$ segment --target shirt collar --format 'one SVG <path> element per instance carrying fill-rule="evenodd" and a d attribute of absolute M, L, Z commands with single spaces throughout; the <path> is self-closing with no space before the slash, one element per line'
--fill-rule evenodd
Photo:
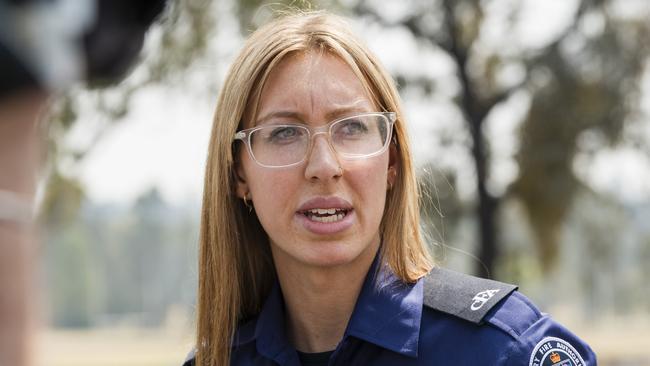
<path fill-rule="evenodd" d="M 387 265 L 379 264 L 378 258 L 376 258 L 367 275 L 345 334 L 356 337 L 398 353 L 413 357 L 417 357 L 418 344 L 422 311 L 423 292 L 422 281 L 412 284 L 407 284 L 397 277 Z M 380 266 L 379 271 L 376 266 Z"/>
<path fill-rule="evenodd" d="M 367 274 L 343 338 L 352 336 L 398 353 L 417 358 L 418 344 L 422 311 L 423 292 L 422 281 L 412 284 L 406 284 L 393 273 L 388 266 L 382 264 L 378 271 L 379 261 L 377 255 Z M 284 316 L 284 303 L 279 283 L 276 281 L 259 315 L 254 319 L 240 326 L 235 335 L 233 343 L 235 347 L 256 339 L 257 350 L 261 354 L 278 362 L 290 356 L 291 347 L 286 334 Z"/>
<path fill-rule="evenodd" d="M 292 348 L 286 335 L 284 308 L 284 302 L 279 284 L 276 280 L 258 316 L 240 326 L 237 330 L 233 342 L 233 346 L 236 347 L 255 340 L 257 351 L 266 357 L 282 364 L 284 359 L 289 355 Z"/>

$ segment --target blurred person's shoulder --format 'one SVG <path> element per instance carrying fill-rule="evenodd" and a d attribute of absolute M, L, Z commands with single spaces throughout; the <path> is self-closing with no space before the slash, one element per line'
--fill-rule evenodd
<path fill-rule="evenodd" d="M 184 361 L 182 366 L 195 366 L 195 359 L 196 349 L 192 349 L 186 357 L 185 361 Z"/>
<path fill-rule="evenodd" d="M 464 353 L 462 359 L 470 358 L 480 364 L 540 366 L 551 365 L 580 366 L 597 364 L 595 354 L 587 344 L 563 326 L 541 311 L 513 285 L 472 276 L 436 267 L 422 279 L 424 284 L 422 324 L 420 340 L 420 349 L 425 352 L 429 349 L 434 349 L 439 352 L 443 349 Z"/>

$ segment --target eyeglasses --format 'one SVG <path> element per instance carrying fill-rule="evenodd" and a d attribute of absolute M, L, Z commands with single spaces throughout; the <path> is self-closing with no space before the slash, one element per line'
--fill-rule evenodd
<path fill-rule="evenodd" d="M 287 167 L 299 164 L 305 161 L 312 145 L 312 138 L 319 134 L 326 134 L 331 146 L 338 155 L 344 159 L 360 159 L 367 158 L 380 154 L 385 151 L 391 140 L 392 128 L 397 116 L 394 112 L 376 112 L 356 115 L 334 120 L 326 125 L 314 128 L 299 124 L 275 124 L 265 125 L 239 131 L 234 135 L 234 140 L 240 140 L 246 144 L 249 153 L 255 162 L 264 167 L 273 168 Z"/>

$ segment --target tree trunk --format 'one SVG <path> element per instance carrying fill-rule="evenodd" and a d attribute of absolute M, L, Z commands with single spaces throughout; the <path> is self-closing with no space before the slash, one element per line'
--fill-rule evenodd
<path fill-rule="evenodd" d="M 475 166 L 478 205 L 477 209 L 478 217 L 478 238 L 480 242 L 476 274 L 483 277 L 491 277 L 497 255 L 495 216 L 496 212 L 496 199 L 490 195 L 486 188 L 488 162 L 487 146 L 483 136 L 483 126 L 487 116 L 492 107 L 507 94 L 497 96 L 492 100 L 483 100 L 475 93 L 475 89 L 467 69 L 468 53 L 471 47 L 471 42 L 465 45 L 461 40 L 461 34 L 455 14 L 453 1 L 447 0 L 442 2 L 446 13 L 445 21 L 448 34 L 448 44 L 446 48 L 456 65 L 462 89 L 460 97 L 460 105 L 470 132 L 472 140 L 472 155 Z"/>
<path fill-rule="evenodd" d="M 486 186 L 487 174 L 487 167 L 486 148 L 484 139 L 482 138 L 481 121 L 478 124 L 472 123 L 472 136 L 473 144 L 472 151 L 473 159 L 475 164 L 477 193 L 478 235 L 480 242 L 478 257 L 479 261 L 476 266 L 475 273 L 480 276 L 488 278 L 492 276 L 495 260 L 498 254 L 498 249 L 496 241 L 496 219 L 497 199 L 492 196 L 487 190 Z"/>

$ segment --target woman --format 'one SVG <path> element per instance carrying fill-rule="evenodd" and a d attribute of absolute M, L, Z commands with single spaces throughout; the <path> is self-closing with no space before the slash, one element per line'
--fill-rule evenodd
<path fill-rule="evenodd" d="M 231 68 L 218 101 L 207 163 L 201 228 L 197 350 L 188 358 L 187 365 L 433 365 L 548 365 L 563 362 L 567 365 L 595 365 L 595 357 L 588 346 L 537 310 L 515 287 L 434 268 L 419 231 L 418 195 L 406 130 L 395 85 L 376 58 L 352 35 L 343 21 L 327 13 L 315 12 L 282 17 L 254 32 Z"/>

